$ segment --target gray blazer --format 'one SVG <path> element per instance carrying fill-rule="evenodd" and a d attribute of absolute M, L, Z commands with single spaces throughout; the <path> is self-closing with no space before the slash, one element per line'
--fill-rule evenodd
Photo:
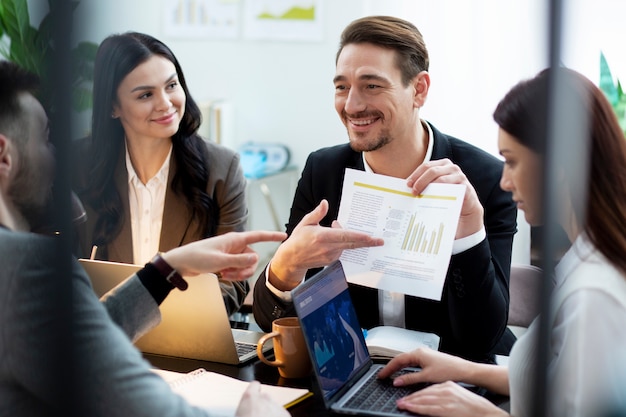
<path fill-rule="evenodd" d="M 16 232 L 0 229 L 0 251 L 3 269 L 0 280 L 0 415 L 20 416 L 69 415 L 60 402 L 64 395 L 70 395 L 74 415 L 117 417 L 128 416 L 209 416 L 208 412 L 191 406 L 172 392 L 167 383 L 150 371 L 149 365 L 127 336 L 135 339 L 159 322 L 160 314 L 157 305 L 135 275 L 101 303 L 93 292 L 87 275 L 77 262 L 73 260 L 71 276 L 61 275 L 53 267 L 58 259 L 56 238 Z M 71 316 L 66 315 L 66 304 L 60 305 L 60 290 L 71 289 Z M 62 334 L 72 335 L 71 342 L 59 340 Z M 75 374 L 74 385 L 69 383 L 72 370 Z"/>

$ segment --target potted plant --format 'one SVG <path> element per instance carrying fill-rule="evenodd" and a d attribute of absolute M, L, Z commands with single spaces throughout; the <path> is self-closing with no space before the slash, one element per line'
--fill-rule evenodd
<path fill-rule="evenodd" d="M 52 30 L 51 23 L 55 13 L 54 0 L 48 0 L 48 7 L 49 11 L 42 20 L 38 28 L 31 26 L 27 0 L 0 0 L 0 37 L 7 36 L 9 43 L 0 43 L 0 55 L 5 58 L 38 75 L 42 81 L 42 87 L 38 98 L 46 108 L 50 109 L 52 104 L 50 74 L 48 67 L 55 56 L 55 46 L 52 41 Z M 93 65 L 97 49 L 97 45 L 91 42 L 80 42 L 72 50 L 72 106 L 75 111 L 80 112 L 92 108 L 92 96 L 91 89 L 93 78 Z M 78 5 L 78 1 L 72 1 L 72 11 Z"/>
<path fill-rule="evenodd" d="M 626 95 L 623 90 L 619 78 L 615 81 L 603 52 L 600 52 L 600 80 L 599 85 L 601 89 L 605 94 L 612 105 L 623 131 L 626 133 Z"/>

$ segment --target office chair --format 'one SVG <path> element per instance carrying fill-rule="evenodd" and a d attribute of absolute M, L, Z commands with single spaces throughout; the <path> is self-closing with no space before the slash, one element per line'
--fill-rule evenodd
<path fill-rule="evenodd" d="M 517 337 L 521 335 L 539 313 L 540 307 L 540 302 L 539 293 L 543 276 L 542 269 L 532 265 L 512 264 L 511 268 L 509 289 L 510 295 L 508 326 Z"/>
<path fill-rule="evenodd" d="M 261 182 L 259 186 L 262 193 L 265 198 L 267 204 L 273 221 L 275 230 L 278 231 L 284 231 L 284 225 L 281 224 L 278 213 L 275 207 L 269 188 L 265 182 Z"/>

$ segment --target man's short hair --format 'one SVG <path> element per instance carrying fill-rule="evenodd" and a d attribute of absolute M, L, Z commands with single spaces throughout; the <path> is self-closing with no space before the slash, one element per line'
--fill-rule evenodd
<path fill-rule="evenodd" d="M 415 25 L 405 20 L 390 16 L 368 16 L 354 21 L 345 28 L 341 35 L 339 48 L 336 57 L 336 63 L 345 45 L 351 44 L 368 43 L 397 51 L 397 65 L 401 72 L 404 87 L 421 71 L 429 71 L 429 58 L 427 49 L 422 35 Z"/>
<path fill-rule="evenodd" d="M 9 61 L 0 61 L 0 134 L 4 134 L 12 139 L 18 147 L 24 146 L 23 140 L 25 140 L 28 126 L 27 121 L 19 100 L 21 94 L 26 93 L 34 94 L 39 87 L 40 81 L 38 76 L 22 68 L 18 65 Z"/>

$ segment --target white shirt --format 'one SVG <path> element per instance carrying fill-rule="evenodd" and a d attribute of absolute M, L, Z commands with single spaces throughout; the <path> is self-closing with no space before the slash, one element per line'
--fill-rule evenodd
<path fill-rule="evenodd" d="M 620 401 L 624 394 L 623 385 L 626 374 L 626 279 L 621 272 L 615 269 L 602 254 L 598 252 L 585 235 L 580 235 L 555 269 L 555 288 L 552 293 L 551 334 L 548 355 L 547 379 L 550 389 L 548 396 L 548 415 L 574 417 L 601 415 L 607 410 L 597 409 Z M 530 416 L 530 406 L 534 381 L 531 370 L 537 356 L 536 345 L 539 323 L 537 318 L 514 345 L 508 362 L 511 403 L 511 414 L 517 417 Z"/>
<path fill-rule="evenodd" d="M 378 298 L 379 302 L 379 315 L 384 325 L 389 325 L 405 328 L 405 302 L 403 293 L 381 290 L 379 290 Z M 457 254 L 466 250 L 480 243 L 486 237 L 486 233 L 483 227 L 480 231 L 472 235 L 454 241 L 453 246 L 452 254 Z M 283 300 L 289 302 L 292 300 L 290 291 L 280 291 L 269 282 L 269 264 L 265 271 L 266 279 L 266 284 L 272 293 L 279 297 Z M 433 147 L 433 134 L 430 126 L 427 122 L 422 122 L 423 126 L 427 129 L 428 137 L 428 143 L 425 156 L 423 163 L 431 160 Z M 365 153 L 362 153 L 365 172 L 374 172 L 365 159 Z"/>
<path fill-rule="evenodd" d="M 128 175 L 128 189 L 133 255 L 133 263 L 142 265 L 150 261 L 154 255 L 158 252 L 167 185 L 172 147 L 170 146 L 169 152 L 163 164 L 157 173 L 145 184 L 139 179 L 131 162 L 129 153 L 126 148 L 126 164 Z"/>

